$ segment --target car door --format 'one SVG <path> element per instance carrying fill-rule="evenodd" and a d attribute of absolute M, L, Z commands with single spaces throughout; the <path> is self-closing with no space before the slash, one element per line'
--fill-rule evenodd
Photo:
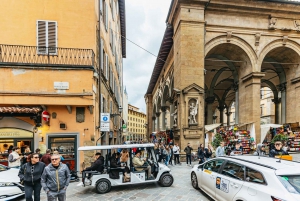
<path fill-rule="evenodd" d="M 240 191 L 242 187 L 244 182 L 245 170 L 245 166 L 241 165 L 241 164 L 230 161 L 227 161 L 223 166 L 220 172 L 217 176 L 215 180 L 216 196 L 216 200 L 223 201 L 229 201 L 233 200 L 234 196 Z"/>
<path fill-rule="evenodd" d="M 214 159 L 205 163 L 202 168 L 201 173 L 200 181 L 198 181 L 199 187 L 213 198 L 215 199 L 216 195 L 216 187 L 215 181 L 219 170 L 224 162 L 224 160 L 222 159 Z"/>

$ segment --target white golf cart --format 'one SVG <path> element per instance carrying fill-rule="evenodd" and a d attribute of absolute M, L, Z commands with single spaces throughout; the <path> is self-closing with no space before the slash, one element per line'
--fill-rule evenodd
<path fill-rule="evenodd" d="M 154 153 L 154 144 L 133 144 L 115 145 L 93 146 L 86 146 L 78 148 L 79 151 L 100 151 L 107 153 L 103 155 L 104 159 L 104 172 L 90 171 L 84 171 L 84 174 L 88 175 L 88 180 L 84 180 L 84 186 L 95 186 L 97 193 L 103 194 L 109 192 L 112 186 L 139 184 L 158 182 L 161 186 L 166 187 L 170 187 L 173 183 L 173 177 L 169 168 L 163 164 L 158 163 L 156 157 Z M 124 149 L 127 149 L 129 154 L 128 161 L 122 164 L 128 166 L 125 168 L 131 172 L 127 174 L 131 176 L 125 181 L 123 173 L 124 171 L 124 166 L 119 167 L 115 168 L 111 168 L 110 165 L 111 156 L 119 150 L 119 151 Z M 133 166 L 132 160 L 135 155 L 136 150 L 139 150 L 141 153 L 141 158 L 144 158 L 146 162 L 143 166 L 137 167 Z M 119 179 L 112 179 L 109 173 L 112 171 L 117 171 L 119 175 Z M 153 177 L 150 178 L 151 175 L 147 175 L 147 171 L 143 169 L 150 165 Z M 134 168 L 136 168 L 143 171 L 138 171 Z"/>

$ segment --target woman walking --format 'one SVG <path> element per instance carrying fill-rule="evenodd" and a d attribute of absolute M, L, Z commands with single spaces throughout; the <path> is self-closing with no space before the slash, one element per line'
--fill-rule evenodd
<path fill-rule="evenodd" d="M 204 155 L 207 161 L 208 160 L 212 157 L 213 152 L 212 147 L 209 143 L 207 149 L 206 147 L 204 151 L 205 153 Z"/>
<path fill-rule="evenodd" d="M 165 153 L 166 157 L 165 161 L 165 165 L 168 166 L 171 154 L 171 151 L 168 145 L 167 145 L 165 149 Z"/>
<path fill-rule="evenodd" d="M 40 195 L 42 186 L 41 185 L 41 176 L 44 170 L 45 166 L 44 162 L 39 162 L 39 155 L 37 152 L 27 156 L 27 163 L 21 166 L 21 168 L 18 175 L 20 179 L 20 180 L 24 182 L 25 194 L 26 201 L 33 201 L 32 196 L 34 193 L 34 201 L 40 201 Z"/>
<path fill-rule="evenodd" d="M 204 148 L 203 144 L 199 144 L 201 145 L 198 147 L 198 154 L 199 164 L 201 164 L 205 162 L 205 155 Z"/>

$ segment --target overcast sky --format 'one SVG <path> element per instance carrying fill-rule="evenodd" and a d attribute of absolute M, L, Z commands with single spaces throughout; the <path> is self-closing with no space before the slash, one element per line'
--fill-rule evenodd
<path fill-rule="evenodd" d="M 157 56 L 166 26 L 166 20 L 171 0 L 126 0 L 126 35 L 129 40 L 131 40 Z M 153 56 L 135 45 L 127 41 L 126 44 L 127 52 L 126 54 L 127 58 L 123 60 L 124 62 L 124 85 L 126 87 L 129 98 L 129 103 L 140 108 L 142 111 L 146 112 L 146 107 L 144 98 L 156 60 L 156 57 Z"/>

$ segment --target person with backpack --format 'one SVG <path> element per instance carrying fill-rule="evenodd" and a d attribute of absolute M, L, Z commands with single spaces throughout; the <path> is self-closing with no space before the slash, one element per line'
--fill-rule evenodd
<path fill-rule="evenodd" d="M 42 186 L 41 185 L 41 176 L 44 170 L 45 166 L 44 162 L 39 162 L 39 155 L 38 153 L 34 153 L 30 155 L 28 155 L 28 162 L 22 165 L 19 171 L 18 175 L 20 179 L 24 186 L 25 191 L 25 195 L 26 201 L 33 201 L 32 196 L 33 194 L 34 196 L 34 201 L 40 201 L 40 195 Z"/>
<path fill-rule="evenodd" d="M 47 166 L 51 163 L 51 154 L 50 156 L 51 151 L 52 150 L 48 149 L 46 150 L 46 154 L 44 154 L 40 160 L 42 162 Z"/>

